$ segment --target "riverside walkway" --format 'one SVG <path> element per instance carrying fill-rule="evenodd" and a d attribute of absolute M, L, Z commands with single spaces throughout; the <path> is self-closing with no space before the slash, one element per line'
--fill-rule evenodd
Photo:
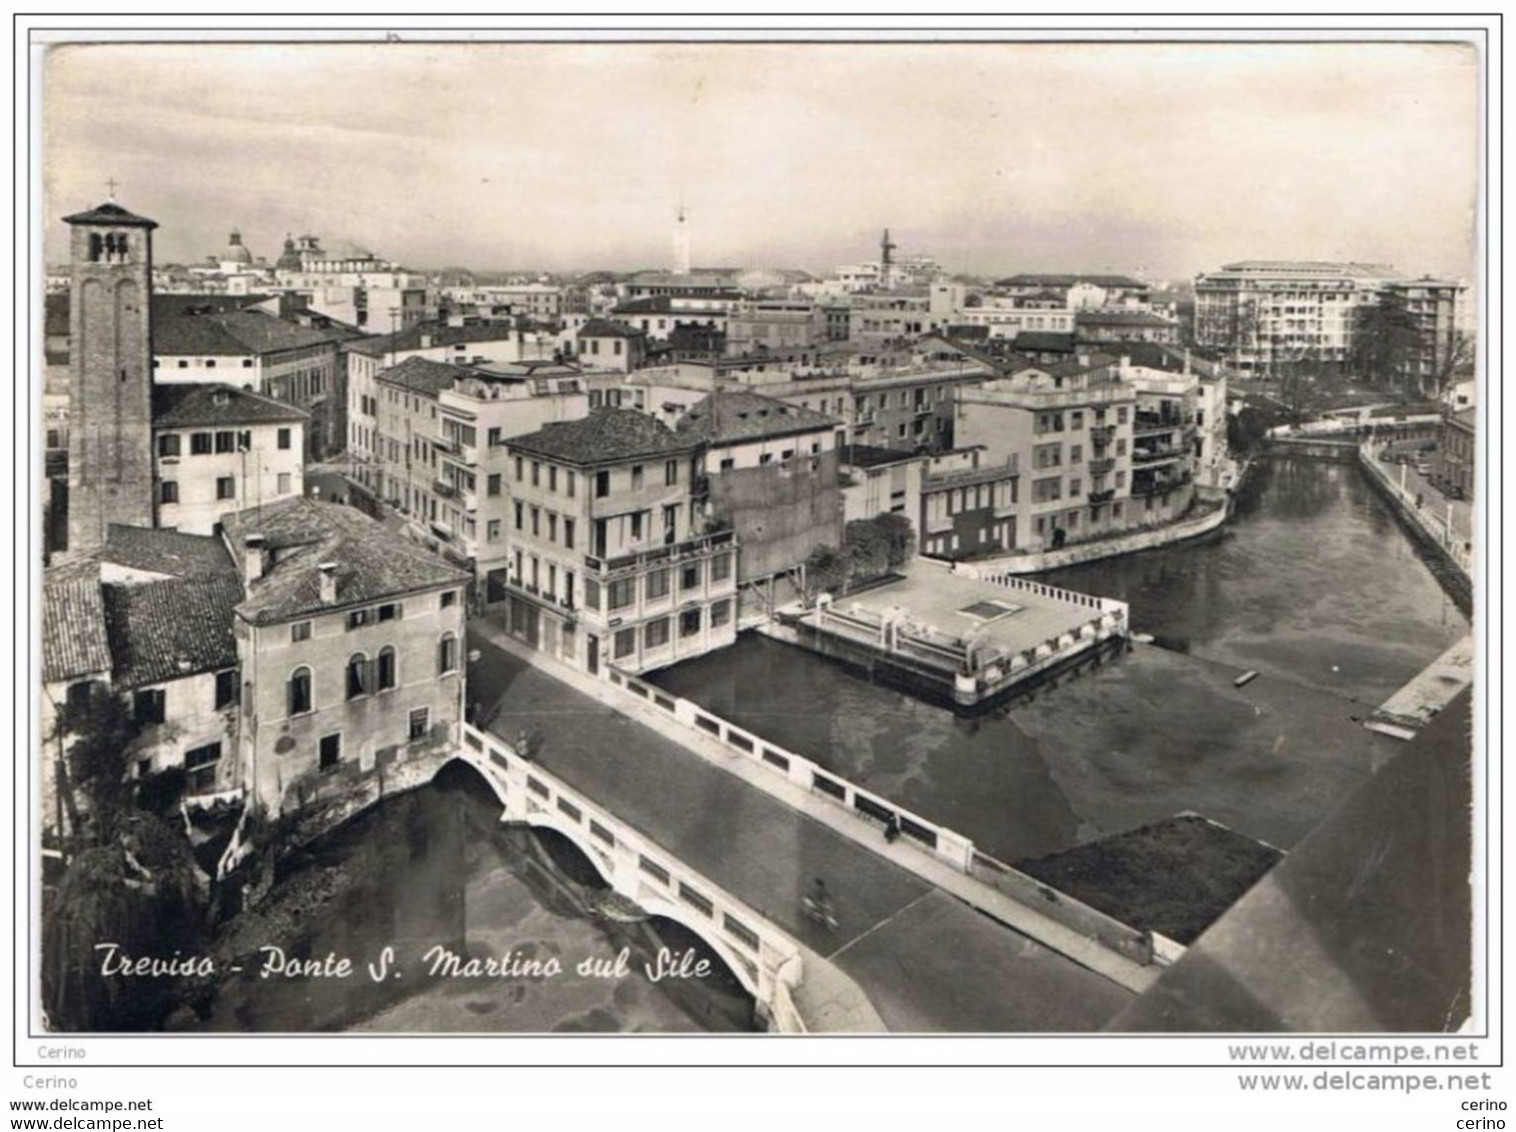
<path fill-rule="evenodd" d="M 1105 974 L 974 909 L 951 892 L 952 871 L 908 859 L 919 852 L 902 844 L 888 845 L 876 833 L 854 821 L 855 833 L 838 825 L 851 820 L 800 799 L 788 802 L 571 684 L 572 677 L 530 663 L 497 627 L 479 623 L 470 628 L 469 694 L 481 725 L 508 742 L 524 731 L 533 737 L 532 759 L 740 899 L 861 988 L 889 1031 L 975 1033 L 1096 1030 L 1125 1007 L 1157 971 L 1123 964 L 1096 943 L 1065 938 L 1061 950 L 1078 954 Z M 822 877 L 831 893 L 839 926 L 831 931 L 803 915 L 802 898 L 813 877 Z M 1036 930 L 1057 940 L 1073 934 L 1055 924 L 1039 924 Z M 1035 919 L 1035 913 L 1008 909 L 1006 915 Z M 863 844 L 860 834 L 872 834 L 878 845 Z"/>

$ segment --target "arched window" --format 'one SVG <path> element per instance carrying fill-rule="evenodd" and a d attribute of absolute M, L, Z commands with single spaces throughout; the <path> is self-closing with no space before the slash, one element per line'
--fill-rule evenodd
<path fill-rule="evenodd" d="M 293 672 L 288 683 L 288 709 L 291 716 L 307 713 L 312 710 L 312 674 L 309 667 L 300 667 Z"/>
<path fill-rule="evenodd" d="M 397 674 L 396 667 L 396 650 L 390 646 L 386 646 L 380 650 L 377 660 L 377 690 L 387 690 L 395 687 Z"/>
<path fill-rule="evenodd" d="M 351 701 L 368 693 L 370 684 L 367 657 L 361 653 L 355 653 L 348 659 L 346 671 L 346 698 Z"/>
<path fill-rule="evenodd" d="M 447 674 L 456 670 L 458 661 L 457 654 L 457 641 L 454 633 L 445 633 L 440 640 L 438 654 L 438 668 L 439 674 Z"/>

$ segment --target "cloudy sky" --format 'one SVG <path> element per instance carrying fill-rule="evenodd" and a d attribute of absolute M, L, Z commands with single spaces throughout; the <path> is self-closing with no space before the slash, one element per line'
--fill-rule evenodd
<path fill-rule="evenodd" d="M 45 224 L 49 262 L 67 256 L 61 215 L 100 202 L 114 177 L 121 203 L 160 222 L 155 255 L 160 262 L 198 260 L 222 247 L 236 225 L 255 254 L 276 257 L 287 231 L 368 247 L 415 267 L 562 268 L 668 266 L 673 212 L 682 198 L 691 211 L 696 264 L 826 268 L 872 257 L 886 224 L 904 252 L 932 254 L 951 270 L 988 274 L 1022 270 L 1143 271 L 1178 278 L 1240 258 L 1315 258 L 1391 262 L 1408 271 L 1471 276 L 1477 172 L 1477 56 L 1460 45 L 418 45 L 66 45 L 48 54 L 44 80 Z"/>

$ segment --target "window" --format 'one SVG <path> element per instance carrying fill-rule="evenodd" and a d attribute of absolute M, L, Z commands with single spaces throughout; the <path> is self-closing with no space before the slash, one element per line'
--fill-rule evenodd
<path fill-rule="evenodd" d="M 457 667 L 457 640 L 455 634 L 447 633 L 440 639 L 438 651 L 438 673 L 444 675 L 454 672 Z"/>
<path fill-rule="evenodd" d="M 644 468 L 640 465 L 634 465 L 631 469 L 631 486 L 633 491 L 637 491 L 642 489 L 644 482 Z"/>
<path fill-rule="evenodd" d="M 650 650 L 666 646 L 669 640 L 669 618 L 660 618 L 646 624 L 644 632 L 645 640 L 645 648 Z"/>
<path fill-rule="evenodd" d="M 236 451 L 235 434 L 230 431 L 217 431 L 215 435 L 215 453 L 230 453 Z"/>
<path fill-rule="evenodd" d="M 175 504 L 179 502 L 179 496 L 178 485 L 176 481 L 166 480 L 160 484 L 160 501 L 164 504 Z"/>
<path fill-rule="evenodd" d="M 701 625 L 701 612 L 699 607 L 682 611 L 679 617 L 679 630 L 681 638 L 687 638 L 699 633 Z"/>
<path fill-rule="evenodd" d="M 211 433 L 207 432 L 191 433 L 191 455 L 211 454 L 213 438 Z"/>
<path fill-rule="evenodd" d="M 283 495 L 289 494 L 292 490 L 291 473 L 278 473 L 276 481 L 276 490 L 278 494 Z"/>
<path fill-rule="evenodd" d="M 311 621 L 294 622 L 291 626 L 291 643 L 297 643 L 303 641 L 309 640 L 311 636 L 312 625 Z"/>
<path fill-rule="evenodd" d="M 216 486 L 216 498 L 220 500 L 235 499 L 235 478 L 230 476 L 217 477 Z"/>
<path fill-rule="evenodd" d="M 292 716 L 307 713 L 312 710 L 312 677 L 310 668 L 302 666 L 294 671 L 289 680 L 287 690 L 288 714 Z"/>
<path fill-rule="evenodd" d="M 612 611 L 624 608 L 632 604 L 635 599 L 635 578 L 613 580 L 608 587 L 608 608 Z"/>
<path fill-rule="evenodd" d="M 636 630 L 629 628 L 617 631 L 614 637 L 613 650 L 613 657 L 619 660 L 631 655 L 635 652 L 636 644 Z"/>
<path fill-rule="evenodd" d="M 1082 462 L 1082 445 L 1071 445 L 1070 450 L 1070 464 L 1077 464 Z"/>
<path fill-rule="evenodd" d="M 489 474 L 487 481 L 487 495 L 491 497 L 498 497 L 501 493 L 501 485 L 502 477 L 499 473 Z"/>
<path fill-rule="evenodd" d="M 490 543 L 495 543 L 500 540 L 501 532 L 501 522 L 498 520 L 489 520 L 487 523 L 487 533 L 486 540 Z"/>
<path fill-rule="evenodd" d="M 711 561 L 711 579 L 713 583 L 726 580 L 730 576 L 731 570 L 731 554 L 723 553 L 713 557 Z"/>
<path fill-rule="evenodd" d="M 180 434 L 170 433 L 161 435 L 159 439 L 159 457 L 178 457 L 180 453 Z M 59 446 L 50 442 L 49 447 Z"/>
<path fill-rule="evenodd" d="M 1116 441 L 1116 456 L 1122 456 L 1127 454 L 1127 440 L 1123 438 Z"/>
<path fill-rule="evenodd" d="M 556 513 L 549 511 L 547 515 L 548 523 L 548 540 L 551 542 L 557 542 L 557 535 L 558 517 Z"/>
<path fill-rule="evenodd" d="M 1127 423 L 1128 417 L 1128 407 L 1118 407 L 1117 412 L 1117 424 L 1123 424 Z"/>
<path fill-rule="evenodd" d="M 380 691 L 391 689 L 396 686 L 396 650 L 390 646 L 386 646 L 380 650 L 377 658 L 375 670 L 375 688 Z"/>
<path fill-rule="evenodd" d="M 1044 502 L 1061 499 L 1061 481 L 1059 477 L 1051 477 L 1033 481 L 1033 502 Z"/>
<path fill-rule="evenodd" d="M 733 470 L 735 466 L 735 460 L 729 457 L 723 458 L 720 462 L 719 470 L 723 472 Z"/>
<path fill-rule="evenodd" d="M 515 529 L 519 531 L 523 530 L 524 506 L 522 502 L 518 500 L 514 502 L 514 521 Z"/>
<path fill-rule="evenodd" d="M 549 491 L 553 492 L 557 492 L 558 469 L 556 465 L 549 465 Z"/>
<path fill-rule="evenodd" d="M 235 702 L 238 692 L 238 671 L 234 669 L 229 669 L 216 673 L 215 678 L 215 709 L 220 709 Z"/>
<path fill-rule="evenodd" d="M 291 429 L 287 428 L 280 428 L 277 432 L 277 447 L 281 450 L 288 450 L 291 446 Z"/>
<path fill-rule="evenodd" d="M 698 588 L 701 581 L 701 571 L 698 563 L 694 563 L 683 566 L 681 574 L 681 589 L 686 590 Z"/>
<path fill-rule="evenodd" d="M 1080 479 L 1075 478 L 1070 480 L 1069 494 L 1071 498 L 1080 496 L 1082 492 L 1082 485 Z"/>
<path fill-rule="evenodd" d="M 730 620 L 731 604 L 729 600 L 722 600 L 712 604 L 711 609 L 710 624 L 712 628 L 723 626 Z"/>
<path fill-rule="evenodd" d="M 630 536 L 632 540 L 640 540 L 643 536 L 643 512 L 634 512 L 630 517 Z"/>
<path fill-rule="evenodd" d="M 583 584 L 583 602 L 586 608 L 598 611 L 601 607 L 601 588 L 597 580 L 586 578 Z"/>
<path fill-rule="evenodd" d="M 412 743 L 426 738 L 429 727 L 429 708 L 424 707 L 410 710 L 408 722 L 408 738 Z"/>
<path fill-rule="evenodd" d="M 440 601 L 439 608 L 450 608 L 457 604 L 458 596 L 458 591 L 453 590 L 443 592 L 440 596 Z"/>
<path fill-rule="evenodd" d="M 523 472 L 524 466 L 522 457 L 518 456 L 514 458 L 514 465 L 515 479 L 518 483 L 523 481 Z"/>
<path fill-rule="evenodd" d="M 350 612 L 347 619 L 347 629 L 351 631 L 369 624 L 370 611 L 366 609 L 358 609 Z"/>
<path fill-rule="evenodd" d="M 575 521 L 571 518 L 564 518 L 564 546 L 568 549 L 574 549 L 575 545 Z"/>
<path fill-rule="evenodd" d="M 607 470 L 595 473 L 595 498 L 606 498 L 610 493 L 610 474 Z"/>
<path fill-rule="evenodd" d="M 324 771 L 335 768 L 341 758 L 341 733 L 321 737 L 319 744 L 319 769 Z"/>
<path fill-rule="evenodd" d="M 133 699 L 133 718 L 140 725 L 162 724 L 166 717 L 166 692 L 162 689 L 142 689 L 135 693 Z"/>
<path fill-rule="evenodd" d="M 347 663 L 346 674 L 346 699 L 351 700 L 361 697 L 368 693 L 368 664 L 367 657 L 360 652 L 350 657 Z"/>
<path fill-rule="evenodd" d="M 219 741 L 185 751 L 184 757 L 186 771 L 193 771 L 210 766 L 218 762 L 221 756 L 221 745 Z"/>
<path fill-rule="evenodd" d="M 670 460 L 665 462 L 665 485 L 676 485 L 678 482 L 678 460 Z"/>
<path fill-rule="evenodd" d="M 533 460 L 531 467 L 531 483 L 533 487 L 540 486 L 540 472 L 541 466 L 540 462 Z"/>
<path fill-rule="evenodd" d="M 669 571 L 665 568 L 650 571 L 646 577 L 646 599 L 650 602 L 667 596 L 669 592 Z"/>

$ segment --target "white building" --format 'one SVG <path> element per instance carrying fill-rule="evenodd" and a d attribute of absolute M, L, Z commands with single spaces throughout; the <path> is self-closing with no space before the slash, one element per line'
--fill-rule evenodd
<path fill-rule="evenodd" d="M 162 528 L 203 535 L 215 534 L 223 514 L 303 494 L 304 433 L 310 415 L 296 408 L 251 391 L 222 384 L 172 384 L 153 388 L 153 444 L 157 525 Z"/>

